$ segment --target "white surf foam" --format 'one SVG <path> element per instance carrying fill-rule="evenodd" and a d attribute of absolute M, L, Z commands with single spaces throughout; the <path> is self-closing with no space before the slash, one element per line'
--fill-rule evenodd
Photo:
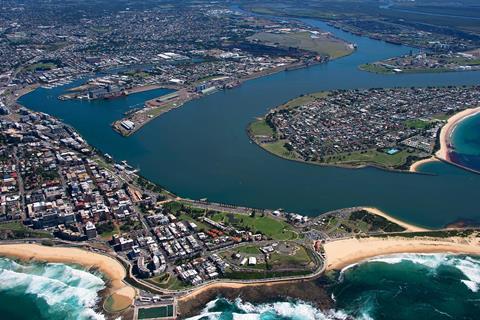
<path fill-rule="evenodd" d="M 189 318 L 186 320 L 201 320 L 199 319 L 217 320 L 221 316 L 221 312 L 202 312 L 200 315 Z"/>
<path fill-rule="evenodd" d="M 88 275 L 88 272 L 75 269 L 69 266 L 56 264 L 32 264 L 31 268 L 25 268 L 24 266 L 11 264 L 10 265 L 2 264 L 0 271 L 0 290 L 23 290 L 25 294 L 30 294 L 43 301 L 50 307 L 46 312 L 59 312 L 68 310 L 66 317 L 70 319 L 104 319 L 103 315 L 96 313 L 93 309 L 98 301 L 98 291 L 104 288 L 104 283 L 102 279 L 93 275 Z M 33 273 L 24 273 L 28 270 Z M 9 270 L 4 268 L 9 266 Z"/>
<path fill-rule="evenodd" d="M 237 309 L 244 313 L 232 313 L 233 320 L 255 320 L 262 319 L 264 316 L 269 315 L 296 320 L 339 320 L 350 319 L 347 314 L 341 311 L 328 310 L 324 312 L 316 308 L 310 304 L 302 301 L 279 302 L 260 304 L 256 305 L 237 299 L 233 302 L 228 302 L 234 304 Z M 213 319 L 220 319 L 222 312 L 211 312 L 211 310 L 219 300 L 218 299 L 209 302 L 208 304 L 209 308 L 205 308 L 200 315 L 187 319 L 190 320 L 198 320 L 204 318 Z"/>
<path fill-rule="evenodd" d="M 399 254 L 377 257 L 367 261 L 364 263 L 373 262 L 380 262 L 390 264 L 397 264 L 404 261 L 408 261 L 428 267 L 434 272 L 441 266 L 449 266 L 455 268 L 460 271 L 468 279 L 462 279 L 461 282 L 467 286 L 471 291 L 476 292 L 480 289 L 480 260 L 467 256 L 461 256 L 450 254 L 417 254 L 407 253 L 405 254 Z M 349 266 L 341 272 L 348 270 Z"/>

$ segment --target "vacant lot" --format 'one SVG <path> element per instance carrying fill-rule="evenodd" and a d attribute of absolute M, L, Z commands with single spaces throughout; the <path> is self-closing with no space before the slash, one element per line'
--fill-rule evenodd
<path fill-rule="evenodd" d="M 309 32 L 276 33 L 261 32 L 251 36 L 247 39 L 258 41 L 266 45 L 284 48 L 295 48 L 313 52 L 319 55 L 328 56 L 332 58 L 338 58 L 350 54 L 353 50 L 344 42 L 330 36 L 320 35 L 315 35 Z"/>

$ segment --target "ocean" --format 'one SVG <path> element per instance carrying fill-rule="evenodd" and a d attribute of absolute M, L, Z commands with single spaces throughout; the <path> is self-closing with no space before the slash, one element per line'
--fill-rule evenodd
<path fill-rule="evenodd" d="M 443 254 L 397 254 L 372 259 L 366 262 L 349 266 L 337 273 L 328 289 L 335 303 L 334 310 L 319 310 L 308 302 L 290 299 L 286 299 L 260 304 L 255 304 L 239 299 L 232 301 L 220 297 L 208 303 L 200 314 L 188 320 L 258 320 L 347 320 L 351 319 L 360 320 L 465 319 L 477 319 L 480 312 L 480 257 Z M 101 275 L 88 272 L 77 267 L 58 263 L 26 263 L 0 257 L 0 319 L 18 320 L 105 319 L 96 307 L 100 300 L 99 293 L 106 285 Z"/>
<path fill-rule="evenodd" d="M 480 172 L 480 114 L 476 114 L 463 120 L 457 124 L 452 134 L 452 142 L 454 147 L 454 151 L 451 157 L 453 161 L 464 166 Z"/>
<path fill-rule="evenodd" d="M 61 320 L 104 319 L 103 315 L 95 309 L 100 300 L 99 293 L 105 287 L 105 283 L 100 274 L 92 273 L 75 266 L 57 263 L 24 263 L 5 258 L 0 258 L 0 319 L 17 320 L 47 320 Z"/>
<path fill-rule="evenodd" d="M 200 315 L 190 318 L 189 320 L 219 319 L 224 320 L 247 320 L 251 319 L 272 320 L 322 320 L 326 319 L 385 320 L 405 320 L 420 319 L 424 320 L 461 319 L 479 319 L 480 309 L 480 258 L 471 256 L 458 256 L 446 254 L 399 254 L 371 259 L 366 262 L 347 267 L 340 272 L 330 289 L 336 307 L 331 310 L 319 310 L 307 302 L 295 300 L 286 300 L 262 304 L 253 304 L 239 299 L 232 301 L 221 298 L 209 302 Z"/>

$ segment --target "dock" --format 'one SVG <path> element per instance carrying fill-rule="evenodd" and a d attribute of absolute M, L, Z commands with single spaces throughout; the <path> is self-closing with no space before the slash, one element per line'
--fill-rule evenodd
<path fill-rule="evenodd" d="M 128 114 L 123 118 L 114 122 L 112 125 L 113 129 L 123 136 L 127 137 L 133 134 L 140 129 L 146 124 L 157 117 L 169 111 L 177 108 L 189 101 L 198 97 L 198 93 L 192 92 L 186 89 L 180 89 L 180 90 L 170 93 L 161 96 L 147 101 L 146 102 L 144 107 L 140 109 Z"/>

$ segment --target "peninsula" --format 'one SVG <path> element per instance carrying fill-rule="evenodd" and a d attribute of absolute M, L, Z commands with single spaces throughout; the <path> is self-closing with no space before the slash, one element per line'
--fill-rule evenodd
<path fill-rule="evenodd" d="M 365 64 L 358 66 L 362 70 L 376 73 L 389 74 L 412 73 L 421 73 L 430 72 L 434 73 L 439 72 L 474 71 L 480 70 L 480 49 L 476 49 L 465 52 L 451 53 L 417 53 L 411 52 L 410 54 L 371 63 Z"/>
<path fill-rule="evenodd" d="M 405 170 L 415 170 L 416 166 L 411 167 L 416 161 L 430 158 L 434 155 L 443 160 L 448 160 L 447 147 L 449 137 L 458 120 L 475 113 L 478 109 L 470 109 L 480 103 L 477 87 L 449 87 L 447 88 L 413 88 L 354 90 L 343 90 L 310 94 L 292 100 L 272 110 L 263 118 L 258 119 L 249 125 L 248 132 L 252 140 L 268 151 L 284 158 L 318 164 L 350 167 L 375 166 L 388 169 Z"/>

